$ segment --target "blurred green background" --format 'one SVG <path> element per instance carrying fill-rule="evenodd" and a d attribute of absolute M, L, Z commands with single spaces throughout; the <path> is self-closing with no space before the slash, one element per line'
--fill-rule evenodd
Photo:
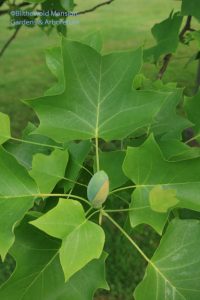
<path fill-rule="evenodd" d="M 48 35 L 38 28 L 31 28 L 23 27 L 19 32 L 17 37 L 0 59 L 0 110 L 11 115 L 12 129 L 14 136 L 19 136 L 22 130 L 29 120 L 34 120 L 34 114 L 30 109 L 20 102 L 20 100 L 39 96 L 54 83 L 55 79 L 51 74 L 48 69 L 45 62 L 45 49 L 60 44 L 60 38 L 55 31 Z M 154 41 L 151 33 L 151 29 L 154 24 L 168 17 L 172 9 L 179 10 L 182 2 L 171 0 L 115 0 L 112 4 L 104 6 L 93 12 L 78 17 L 80 21 L 80 25 L 68 25 L 68 38 L 79 40 L 98 29 L 101 33 L 104 40 L 103 53 L 117 50 L 137 48 L 141 46 L 148 47 L 154 45 Z M 128 300 L 133 299 L 132 292 L 135 286 L 143 276 L 145 264 L 135 250 L 112 228 L 108 228 L 107 251 L 113 255 L 107 259 L 108 273 L 107 277 L 111 287 L 111 295 L 109 299 L 113 299 Z M 177 53 L 172 59 L 172 61 L 164 77 L 165 82 L 171 81 L 178 82 L 178 86 L 193 86 L 195 81 L 195 75 L 197 67 L 195 61 L 186 67 L 186 64 L 189 59 L 196 51 L 195 45 L 189 46 L 180 45 Z M 143 248 L 146 253 L 151 255 L 157 244 L 158 238 L 153 231 L 146 227 L 142 226 L 134 231 L 133 235 Z M 12 33 L 8 28 L 9 20 L 9 16 L 0 16 L 0 49 Z M 80 11 L 92 7 L 102 0 L 76 0 L 77 5 L 76 10 Z M 144 74 L 151 79 L 155 79 L 159 68 L 160 67 L 145 63 L 143 70 Z M 97 299 L 108 299 L 104 294 Z M 3 280 L 0 273 L 0 282 Z"/>

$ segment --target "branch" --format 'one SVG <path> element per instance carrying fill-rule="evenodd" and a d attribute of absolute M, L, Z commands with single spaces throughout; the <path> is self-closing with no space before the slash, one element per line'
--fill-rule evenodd
<path fill-rule="evenodd" d="M 195 30 L 191 28 L 191 24 L 192 16 L 188 16 L 186 21 L 185 25 L 179 35 L 179 38 L 180 42 L 184 42 L 184 36 L 187 31 L 195 31 Z"/>
<path fill-rule="evenodd" d="M 20 30 L 21 26 L 19 26 L 19 28 L 18 26 L 12 35 L 8 40 L 3 47 L 0 52 L 0 59 L 1 57 L 5 51 L 11 43 L 15 38 L 16 37 L 19 30 Z"/>
<path fill-rule="evenodd" d="M 27 2 L 23 2 L 18 5 L 14 7 L 14 9 L 18 9 L 18 8 L 30 5 L 32 3 Z M 0 10 L 0 16 L 8 13 L 12 10 L 10 9 L 6 9 L 4 10 Z"/>
<path fill-rule="evenodd" d="M 92 12 L 96 10 L 97 9 L 102 6 L 112 4 L 110 3 L 114 2 L 114 0 L 110 0 L 106 1 L 102 3 L 98 4 L 95 6 L 93 8 L 82 11 L 77 12 L 77 15 L 80 15 Z"/>
<path fill-rule="evenodd" d="M 160 81 L 163 77 L 167 69 L 169 64 L 172 57 L 172 53 L 168 53 L 170 54 L 165 55 L 163 59 L 163 63 L 162 66 L 159 71 L 158 75 L 158 79 L 160 79 Z"/>
<path fill-rule="evenodd" d="M 164 56 L 163 61 L 162 67 L 160 69 L 158 75 L 158 79 L 162 79 L 167 69 L 172 57 L 172 53 L 169 53 Z M 183 43 L 184 41 L 184 36 L 187 31 L 195 31 L 195 30 L 191 28 L 191 24 L 192 16 L 188 16 L 185 24 L 179 35 L 179 41 Z"/>
<path fill-rule="evenodd" d="M 0 6 L 2 6 L 4 4 L 5 0 L 0 0 Z"/>

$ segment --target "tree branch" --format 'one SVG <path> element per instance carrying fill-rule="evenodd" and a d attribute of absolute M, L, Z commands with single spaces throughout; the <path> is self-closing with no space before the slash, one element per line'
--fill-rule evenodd
<path fill-rule="evenodd" d="M 0 6 L 2 6 L 4 4 L 5 0 L 0 0 Z"/>
<path fill-rule="evenodd" d="M 167 69 L 172 57 L 172 53 L 169 53 L 164 56 L 163 61 L 162 67 L 160 69 L 157 77 L 159 78 L 157 79 L 162 79 Z M 183 43 L 184 41 L 184 36 L 187 31 L 195 31 L 195 30 L 191 28 L 191 24 L 192 16 L 188 16 L 185 24 L 179 35 L 179 41 Z"/>
<path fill-rule="evenodd" d="M 102 6 L 112 4 L 110 3 L 114 2 L 114 0 L 110 0 L 103 2 L 99 4 L 98 4 L 90 9 L 89 9 L 82 11 L 77 12 L 77 15 L 80 15 L 92 12 L 96 10 L 97 9 Z"/>
<path fill-rule="evenodd" d="M 8 40 L 3 47 L 0 52 L 0 59 L 1 57 L 5 51 L 14 39 L 16 38 L 17 34 L 19 31 L 21 27 L 20 25 L 19 27 L 17 27 L 13 34 L 11 36 Z"/>
<path fill-rule="evenodd" d="M 170 54 L 165 55 L 163 59 L 163 63 L 162 66 L 159 71 L 158 75 L 158 79 L 159 79 L 161 80 L 167 69 L 169 64 L 172 57 L 172 53 L 168 53 Z"/>
<path fill-rule="evenodd" d="M 27 2 L 23 2 L 18 5 L 13 8 L 15 9 L 26 6 L 31 5 L 31 3 Z M 10 9 L 6 9 L 4 10 L 0 10 L 0 16 L 6 14 L 10 12 Z"/>

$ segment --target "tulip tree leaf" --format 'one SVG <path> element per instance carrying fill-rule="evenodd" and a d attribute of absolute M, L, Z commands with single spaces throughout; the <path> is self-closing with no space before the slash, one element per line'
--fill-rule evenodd
<path fill-rule="evenodd" d="M 11 136 L 10 129 L 10 121 L 9 116 L 1 112 L 0 113 L 0 145 L 7 141 L 10 137 Z"/>
<path fill-rule="evenodd" d="M 168 140 L 163 140 L 159 141 L 159 146 L 161 149 L 163 154 L 166 159 L 166 160 L 175 161 L 186 160 L 195 158 L 200 157 L 200 148 L 198 147 L 191 147 L 184 143 L 178 140 L 172 139 L 166 139 Z"/>
<path fill-rule="evenodd" d="M 157 45 L 153 47 L 148 49 L 144 51 L 145 58 L 153 57 L 155 62 L 157 62 L 161 55 L 172 53 L 174 53 L 177 49 L 179 42 L 179 33 L 181 26 L 183 18 L 179 13 L 174 13 L 172 12 L 168 18 L 160 23 L 154 25 L 152 29 L 152 33 L 157 43 Z"/>
<path fill-rule="evenodd" d="M 104 254 L 97 260 L 93 260 L 73 276 L 65 284 L 64 275 L 59 260 L 60 241 L 56 239 L 51 238 L 46 234 L 35 228 L 26 222 L 33 220 L 32 216 L 27 216 L 16 230 L 16 240 L 10 252 L 17 262 L 17 266 L 9 280 L 0 288 L 0 298 L 10 300 L 21 300 L 37 299 L 44 300 L 92 300 L 94 292 L 99 288 L 109 289 L 105 280 L 105 272 L 104 267 L 106 255 Z M 30 264 L 31 260 L 35 263 Z"/>
<path fill-rule="evenodd" d="M 200 140 L 200 104 L 200 92 L 197 94 L 192 98 L 187 98 L 187 100 L 185 102 L 185 109 L 188 117 L 190 121 L 194 124 L 193 128 L 195 133 L 195 137 L 199 142 Z"/>
<path fill-rule="evenodd" d="M 21 220 L 24 216 L 27 211 L 33 206 L 33 194 L 38 194 L 38 190 L 36 185 L 32 178 L 29 175 L 25 168 L 20 165 L 13 156 L 8 153 L 2 148 L 0 148 L 0 209 L 1 213 L 0 222 L 0 256 L 4 259 L 9 249 L 12 245 L 14 241 L 14 228 L 17 222 Z"/>
<path fill-rule="evenodd" d="M 169 226 L 164 236 L 161 241 L 161 243 L 148 266 L 146 272 L 146 274 L 143 280 L 136 289 L 134 295 L 136 300 L 145 300 L 147 295 L 145 291 L 148 291 L 148 300 L 161 300 L 165 299 L 176 300 L 198 300 L 200 297 L 200 261 L 199 257 L 200 241 L 200 222 L 195 220 L 174 220 Z"/>
<path fill-rule="evenodd" d="M 161 136 L 162 134 L 162 139 L 168 140 L 173 138 L 174 139 L 182 139 L 182 134 L 183 130 L 192 126 L 192 123 L 188 120 L 177 114 L 177 107 L 181 101 L 183 96 L 182 93 L 183 93 L 182 89 L 176 88 L 169 88 L 170 93 L 169 94 L 168 99 L 162 107 L 162 108 L 156 117 L 151 129 L 155 136 Z"/>
<path fill-rule="evenodd" d="M 182 0 L 182 7 L 181 9 L 182 15 L 190 16 L 189 15 L 193 16 L 199 20 L 200 22 L 200 4 L 199 0 Z"/>
<path fill-rule="evenodd" d="M 63 59 L 62 54 L 61 47 L 54 47 L 46 50 L 46 63 L 49 69 L 56 78 L 57 78 L 58 82 L 53 86 L 46 91 L 44 95 L 48 96 L 62 93 L 64 91 L 65 87 L 65 78 L 63 64 Z M 101 33 L 97 31 L 84 37 L 82 42 L 83 42 L 93 48 L 97 51 L 100 52 L 102 48 L 102 38 Z"/>
<path fill-rule="evenodd" d="M 50 155 L 38 154 L 37 154 L 33 157 L 32 168 L 29 172 L 30 176 L 34 179 L 37 184 L 41 194 L 49 194 L 53 189 L 58 182 L 59 181 L 63 178 L 65 174 L 65 170 L 68 162 L 69 155 L 67 150 L 64 151 L 56 149 Z"/>
<path fill-rule="evenodd" d="M 120 139 L 137 130 L 144 127 L 148 128 L 164 103 L 167 99 L 168 93 L 132 91 L 132 82 L 135 75 L 140 71 L 142 58 L 142 53 L 141 49 L 133 51 L 115 53 L 102 56 L 92 48 L 81 43 L 69 41 L 63 39 L 62 44 L 62 48 L 66 89 L 61 95 L 43 97 L 27 101 L 28 104 L 35 109 L 40 119 L 40 126 L 36 132 L 50 137 L 59 142 L 64 142 L 68 140 L 79 139 L 102 138 L 106 140 L 116 139 Z"/>
<path fill-rule="evenodd" d="M 161 234 L 169 213 L 159 213 L 152 210 L 149 200 L 150 193 L 155 187 L 159 186 L 166 190 L 172 190 L 176 191 L 176 199 L 179 200 L 178 207 L 191 209 L 193 210 L 200 211 L 200 197 L 199 193 L 200 185 L 200 178 L 199 174 L 200 164 L 200 158 L 191 159 L 187 160 L 174 162 L 170 161 L 166 161 L 161 151 L 152 135 L 148 140 L 138 148 L 128 148 L 123 168 L 126 176 L 132 180 L 136 186 L 136 188 L 132 195 L 132 199 L 130 215 L 130 220 L 133 227 L 142 223 L 146 223 L 152 226 L 156 230 Z"/>
<path fill-rule="evenodd" d="M 102 252 L 104 244 L 104 233 L 101 227 L 89 221 L 85 217 L 84 210 L 79 202 L 66 199 L 60 199 L 58 205 L 53 209 L 35 221 L 32 222 L 32 224 L 47 233 L 57 238 L 62 239 L 62 245 L 60 251 L 59 249 L 60 260 L 65 276 L 66 281 L 74 274 L 82 268 L 89 262 L 93 259 L 99 258 Z"/>
<path fill-rule="evenodd" d="M 24 130 L 22 135 L 21 142 L 16 143 L 16 141 L 7 141 L 3 146 L 4 148 L 16 158 L 19 163 L 26 167 L 26 169 L 30 170 L 32 165 L 32 159 L 34 155 L 38 153 L 49 154 L 53 151 L 54 148 L 62 149 L 61 145 L 56 143 L 51 139 L 47 137 L 40 135 L 34 134 L 34 132 L 36 128 L 32 123 L 28 123 L 27 127 Z"/>

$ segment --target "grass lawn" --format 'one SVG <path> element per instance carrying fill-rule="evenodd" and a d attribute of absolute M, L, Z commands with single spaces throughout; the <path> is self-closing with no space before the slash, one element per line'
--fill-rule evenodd
<path fill-rule="evenodd" d="M 11 117 L 13 134 L 18 136 L 29 120 L 34 120 L 34 115 L 32 111 L 19 101 L 25 99 L 41 96 L 45 90 L 51 86 L 55 79 L 48 70 L 45 63 L 45 49 L 49 47 L 60 45 L 60 37 L 54 32 L 48 36 L 38 28 L 32 28 L 23 27 L 15 40 L 0 59 L 0 111 L 7 112 Z M 148 47 L 154 44 L 150 30 L 153 25 L 167 17 L 173 8 L 179 10 L 181 2 L 172 0 L 116 0 L 111 4 L 103 7 L 93 12 L 79 17 L 80 21 L 80 25 L 70 25 L 68 29 L 68 38 L 78 40 L 91 33 L 97 30 L 101 32 L 104 42 L 103 52 L 106 53 L 115 50 L 130 49 L 137 48 L 141 46 Z M 113 284 L 111 287 L 113 296 L 121 294 L 120 300 L 128 300 L 132 299 L 132 291 L 136 284 L 141 278 L 141 266 L 145 265 L 130 245 L 119 236 L 111 231 L 108 243 L 112 243 L 112 248 L 116 249 L 113 257 L 108 258 L 109 267 L 108 278 Z M 180 86 L 192 86 L 195 80 L 196 64 L 192 63 L 186 68 L 184 67 L 190 56 L 196 52 L 195 44 L 190 47 L 184 46 L 180 46 L 178 52 L 173 58 L 164 80 L 178 82 Z M 138 243 L 142 234 L 142 241 L 145 252 L 150 255 L 149 248 L 155 248 L 154 241 L 155 234 L 150 231 L 145 229 L 138 233 Z M 7 29 L 9 20 L 6 15 L 0 18 L 0 49 L 12 33 Z M 78 11 L 92 7 L 102 0 L 76 0 Z M 158 71 L 158 67 L 153 66 L 149 64 L 145 64 L 143 71 L 147 76 L 154 79 Z M 123 242 L 123 250 L 120 249 Z M 107 299 L 102 296 L 101 300 Z M 112 241 L 112 237 L 117 237 L 113 240 Z"/>

